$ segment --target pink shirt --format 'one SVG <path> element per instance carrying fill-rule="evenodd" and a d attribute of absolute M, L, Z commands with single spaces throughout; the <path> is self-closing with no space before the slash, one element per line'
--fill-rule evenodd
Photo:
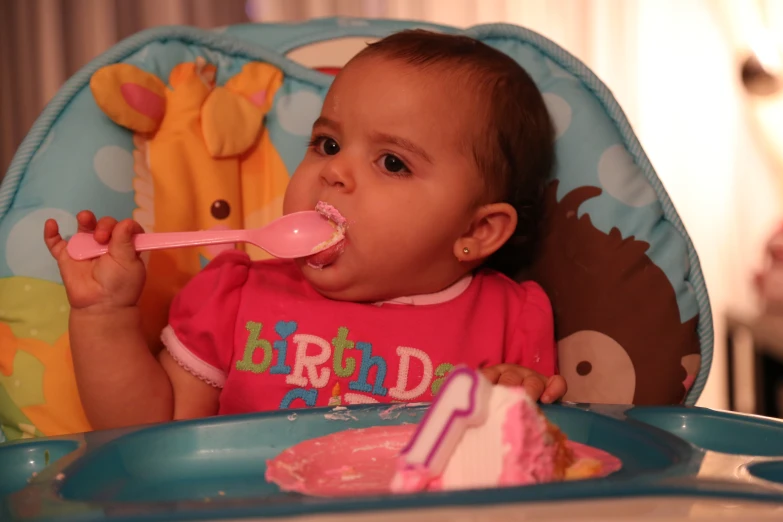
<path fill-rule="evenodd" d="M 252 261 L 241 251 L 229 251 L 217 257 L 187 284 L 172 302 L 169 324 L 161 335 L 166 347 L 180 365 L 203 380 L 221 389 L 219 414 L 231 414 L 301 407 L 401 401 L 430 402 L 453 365 L 465 364 L 475 368 L 503 363 L 519 364 L 549 376 L 556 371 L 556 355 L 551 305 L 542 288 L 533 282 L 517 283 L 497 272 L 482 270 L 440 293 L 373 304 L 334 301 L 321 296 L 306 281 L 293 261 Z"/>

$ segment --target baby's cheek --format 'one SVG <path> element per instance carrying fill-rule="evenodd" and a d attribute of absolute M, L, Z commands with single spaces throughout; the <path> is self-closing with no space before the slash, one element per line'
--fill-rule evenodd
<path fill-rule="evenodd" d="M 306 186 L 301 179 L 292 178 L 287 187 L 286 190 L 283 201 L 283 215 L 305 210 L 314 210 L 314 205 L 310 204 L 310 199 Z"/>
<path fill-rule="evenodd" d="M 378 221 L 357 221 L 353 227 L 349 219 L 348 231 L 349 243 L 348 249 L 353 249 L 357 258 L 378 277 L 390 277 L 405 271 L 410 264 L 410 259 L 415 253 L 415 246 L 411 239 L 411 231 L 390 224 L 382 220 Z"/>

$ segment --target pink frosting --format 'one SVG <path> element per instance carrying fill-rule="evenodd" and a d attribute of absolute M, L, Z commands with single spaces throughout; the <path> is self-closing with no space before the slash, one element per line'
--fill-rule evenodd
<path fill-rule="evenodd" d="M 331 205 L 323 201 L 319 201 L 316 206 L 315 210 L 320 214 L 332 222 L 336 226 L 336 230 L 329 240 L 316 246 L 313 250 L 317 250 L 329 245 L 329 247 L 313 255 L 309 256 L 308 261 L 309 266 L 316 269 L 322 269 L 335 261 L 337 257 L 343 253 L 345 245 L 344 241 L 345 237 L 345 231 L 347 227 L 347 221 L 337 209 Z"/>
<path fill-rule="evenodd" d="M 333 206 L 323 201 L 319 201 L 316 206 L 315 210 L 322 215 L 335 223 L 339 227 L 344 227 L 347 225 L 347 221 L 337 209 Z"/>
<path fill-rule="evenodd" d="M 283 490 L 324 497 L 391 494 L 391 483 L 397 469 L 398 455 L 415 431 L 417 425 L 400 425 L 396 426 L 380 426 L 364 429 L 350 429 L 322 437 L 304 441 L 286 450 L 267 462 L 266 480 L 276 484 Z M 589 458 L 602 462 L 600 477 L 621 469 L 621 463 L 619 459 L 599 449 L 569 441 L 568 444 L 577 459 Z M 409 470 L 402 476 L 407 486 L 421 486 L 411 489 L 437 491 L 442 487 L 438 478 L 431 478 L 421 470 Z M 514 471 L 509 470 L 503 486 L 527 484 L 524 480 L 536 472 L 524 476 L 516 463 Z M 421 481 L 428 485 L 424 488 Z"/>
<path fill-rule="evenodd" d="M 396 457 L 412 435 L 415 425 L 352 429 L 317 438 L 304 441 L 286 450 L 267 463 L 266 480 L 275 483 L 283 490 L 327 497 L 388 493 L 395 470 Z"/>
<path fill-rule="evenodd" d="M 503 445 L 508 448 L 505 454 L 501 474 L 498 481 L 500 485 L 523 485 L 551 481 L 553 477 L 554 461 L 556 447 L 552 444 L 547 442 L 546 424 L 533 403 L 523 397 L 508 409 L 503 427 Z"/>

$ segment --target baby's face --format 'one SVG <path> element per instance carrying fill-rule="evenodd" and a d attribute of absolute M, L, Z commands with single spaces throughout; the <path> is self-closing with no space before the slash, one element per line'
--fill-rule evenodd
<path fill-rule="evenodd" d="M 473 129 L 470 104 L 475 103 L 443 74 L 430 70 L 424 71 L 400 62 L 378 57 L 363 57 L 349 64 L 335 80 L 325 100 L 320 117 L 313 126 L 313 143 L 291 180 L 284 200 L 284 213 L 314 209 L 319 200 L 331 203 L 348 221 L 344 252 L 324 268 L 315 268 L 300 260 L 303 273 L 317 291 L 330 298 L 354 301 L 377 301 L 401 296 L 435 292 L 444 288 L 466 271 L 455 256 L 455 241 L 468 232 L 484 186 L 474 161 L 472 150 Z"/>

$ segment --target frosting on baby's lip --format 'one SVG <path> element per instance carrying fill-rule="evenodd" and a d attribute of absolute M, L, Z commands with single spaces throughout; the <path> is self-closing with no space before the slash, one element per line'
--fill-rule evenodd
<path fill-rule="evenodd" d="M 308 264 L 311 268 L 320 269 L 331 264 L 343 253 L 345 241 L 345 234 L 347 227 L 347 221 L 343 215 L 333 206 L 323 201 L 319 201 L 315 209 L 320 214 L 326 218 L 334 226 L 335 230 L 331 238 L 313 248 L 314 254 L 308 258 Z"/>
<path fill-rule="evenodd" d="M 347 228 L 347 221 L 345 218 L 335 207 L 328 203 L 323 201 L 319 201 L 315 208 L 316 211 L 337 225 L 338 228 Z"/>

